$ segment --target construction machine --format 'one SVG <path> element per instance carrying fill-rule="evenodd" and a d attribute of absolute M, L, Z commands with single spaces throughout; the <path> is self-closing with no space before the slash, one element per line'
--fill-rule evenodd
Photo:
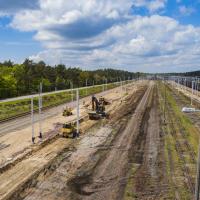
<path fill-rule="evenodd" d="M 78 130 L 74 127 L 76 127 L 75 123 L 71 122 L 72 123 L 67 123 L 63 124 L 63 126 L 61 130 L 63 137 L 67 138 L 71 138 L 69 137 L 73 138 L 76 137 L 77 131 Z"/>
<path fill-rule="evenodd" d="M 68 107 L 67 107 L 65 108 L 64 108 L 63 112 L 63 116 L 70 116 L 74 113 L 72 113 L 72 108 Z"/>
<path fill-rule="evenodd" d="M 89 119 L 94 120 L 98 120 L 102 118 L 108 117 L 108 115 L 105 111 L 105 105 L 108 105 L 108 102 L 106 101 L 105 100 L 103 97 L 100 97 L 99 100 L 93 95 L 92 98 L 92 111 L 88 113 L 89 117 Z"/>

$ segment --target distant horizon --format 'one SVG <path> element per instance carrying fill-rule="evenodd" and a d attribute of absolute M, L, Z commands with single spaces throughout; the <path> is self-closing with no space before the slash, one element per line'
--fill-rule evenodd
<path fill-rule="evenodd" d="M 176 72 L 177 71 L 173 72 L 151 72 L 135 71 L 131 71 L 125 70 L 122 68 L 116 68 L 112 66 L 100 66 L 93 69 L 87 69 L 86 67 L 76 66 L 69 66 L 63 63 L 59 63 L 54 65 L 50 65 L 45 62 L 46 61 L 41 60 L 37 62 L 36 62 L 32 60 L 30 60 L 36 63 L 41 62 L 43 62 L 48 66 L 54 67 L 58 65 L 63 65 L 67 68 L 78 68 L 84 71 L 84 70 L 88 71 L 92 71 L 101 70 L 110 69 L 126 71 L 133 73 L 137 73 L 154 74 L 164 74 L 179 73 L 183 73 L 183 74 L 185 73 L 196 72 L 200 71 L 200 69 L 190 71 Z M 5 62 L 11 61 L 14 65 L 20 64 L 24 64 L 23 63 L 26 59 L 22 62 L 21 63 L 17 63 L 13 61 L 10 59 L 6 60 L 2 61 L 4 62 L 0 61 L 1 65 L 2 64 Z"/>

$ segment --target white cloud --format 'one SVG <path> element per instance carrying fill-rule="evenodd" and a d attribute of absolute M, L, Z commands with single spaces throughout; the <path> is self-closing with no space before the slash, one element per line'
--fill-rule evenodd
<path fill-rule="evenodd" d="M 199 67 L 200 59 L 199 52 L 200 54 L 200 30 L 198 27 L 182 25 L 177 21 L 169 17 L 159 16 L 156 12 L 164 9 L 167 0 L 155 0 L 151 1 L 143 0 L 86 0 L 76 0 L 72 1 L 64 0 L 40 0 L 39 9 L 29 10 L 21 10 L 15 14 L 11 26 L 22 31 L 35 31 L 36 33 L 34 37 L 37 41 L 41 42 L 45 50 L 29 57 L 37 61 L 44 60 L 50 64 L 57 64 L 61 61 L 69 66 L 86 66 L 89 68 L 95 68 L 101 66 L 113 66 L 135 71 L 180 71 L 186 69 L 189 71 L 188 66 L 193 68 Z M 148 9 L 151 14 L 149 17 L 143 16 L 130 15 L 131 6 L 136 7 L 144 7 Z"/>
<path fill-rule="evenodd" d="M 183 15 L 189 16 L 190 15 L 196 12 L 195 8 L 191 7 L 187 7 L 183 5 L 179 7 L 179 12 Z"/>
<path fill-rule="evenodd" d="M 51 50 L 43 52 L 33 57 L 35 60 L 45 59 L 49 61 L 49 57 L 54 64 L 62 58 L 62 61 L 71 65 L 87 66 L 91 68 L 101 66 L 112 66 L 123 67 L 129 70 L 138 71 L 174 71 L 189 70 L 188 65 L 192 68 L 198 67 L 200 62 L 199 54 L 200 36 L 200 29 L 192 26 L 183 26 L 173 19 L 168 17 L 162 17 L 158 15 L 154 15 L 150 17 L 135 17 L 130 21 L 124 24 L 116 25 L 111 28 L 96 38 L 90 41 L 90 45 L 96 44 L 98 47 L 98 42 L 102 43 L 106 43 L 107 41 L 114 40 L 114 42 L 104 48 L 93 48 L 84 51 L 80 50 L 80 43 L 76 44 L 67 42 L 62 44 L 58 42 L 59 48 L 55 49 L 51 48 Z M 83 43 L 83 49 L 86 48 Z"/>
<path fill-rule="evenodd" d="M 134 6 L 137 7 L 143 7 L 147 8 L 150 12 L 151 13 L 153 13 L 161 9 L 165 8 L 167 0 L 134 0 L 133 3 Z"/>

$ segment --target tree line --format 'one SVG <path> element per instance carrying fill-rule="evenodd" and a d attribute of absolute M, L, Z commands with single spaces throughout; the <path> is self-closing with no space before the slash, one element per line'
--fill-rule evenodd
<path fill-rule="evenodd" d="M 9 60 L 2 63 L 0 63 L 0 99 L 8 98 L 13 97 L 31 94 L 38 93 L 39 85 L 41 81 L 43 85 L 43 91 L 46 92 L 57 90 L 67 89 L 73 86 L 74 87 L 82 87 L 86 86 L 86 81 L 88 86 L 105 83 L 107 80 L 107 83 L 115 82 L 121 80 L 125 80 L 132 79 L 138 77 L 141 73 L 134 73 L 126 71 L 121 70 L 117 70 L 109 68 L 105 69 L 100 69 L 92 71 L 83 70 L 77 67 L 66 67 L 63 63 L 55 66 L 50 66 L 42 61 L 38 62 L 34 62 L 31 60 L 27 59 L 21 64 L 16 64 Z"/>
<path fill-rule="evenodd" d="M 200 77 L 200 70 L 196 71 L 194 71 L 179 73 L 169 73 L 161 74 L 159 75 L 163 75 L 178 76 L 183 76 L 196 77 Z"/>

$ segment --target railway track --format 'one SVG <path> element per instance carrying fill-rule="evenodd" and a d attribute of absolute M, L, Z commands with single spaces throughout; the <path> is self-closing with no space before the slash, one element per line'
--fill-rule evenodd
<path fill-rule="evenodd" d="M 31 119 L 30 118 L 30 112 L 26 112 L 26 113 L 18 115 L 8 119 L 4 120 L 0 120 L 0 128 L 1 126 L 0 132 L 0 136 L 5 135 L 5 134 L 13 131 L 14 130 L 19 130 L 25 127 L 29 124 L 30 124 Z M 76 103 L 75 101 L 73 102 L 68 102 L 61 104 L 54 104 L 54 106 L 50 106 L 43 108 L 42 117 L 43 120 L 50 118 L 62 112 L 63 108 L 63 106 L 67 105 L 70 107 L 75 107 Z M 111 92 L 114 90 L 120 89 L 118 88 L 114 88 L 109 90 L 95 94 L 98 96 L 101 95 L 105 95 L 109 92 Z M 38 110 L 34 110 L 35 114 L 34 119 L 35 117 L 35 122 L 36 124 L 39 120 L 39 117 Z M 80 104 L 84 101 L 90 97 L 88 96 L 80 99 Z"/>
<path fill-rule="evenodd" d="M 61 199 L 67 190 L 67 182 L 71 174 L 77 175 L 77 170 L 79 170 L 81 166 L 87 163 L 89 165 L 94 163 L 97 161 L 92 157 L 96 151 L 96 147 L 102 153 L 101 144 L 107 144 L 109 136 L 114 137 L 113 131 L 108 123 L 108 126 L 103 126 L 97 127 L 93 130 L 91 130 L 91 134 L 85 135 L 78 140 L 68 140 L 61 138 L 59 138 L 52 143 L 47 145 L 40 150 L 33 154 L 29 157 L 18 163 L 7 171 L 3 172 L 1 181 L 8 183 L 0 185 L 0 197 L 2 190 L 2 194 L 6 196 L 6 194 L 10 191 L 9 196 L 15 195 L 19 195 L 21 200 L 23 198 L 23 194 L 29 199 L 26 192 L 30 191 L 29 195 L 30 199 L 34 194 L 36 199 L 43 199 L 41 198 L 48 194 L 46 192 L 49 188 L 49 197 L 45 199 L 50 199 L 51 195 L 55 195 L 53 199 Z M 112 109 L 113 115 L 120 115 L 124 119 L 120 119 L 122 124 L 126 125 L 126 122 L 123 117 L 129 119 L 129 115 L 125 115 L 131 111 L 134 112 L 134 111 L 142 97 L 144 93 L 143 88 L 141 88 L 142 91 L 139 90 L 136 96 L 135 92 L 131 93 L 131 98 L 127 97 L 125 102 L 121 103 L 121 100 L 115 104 L 117 105 L 116 109 Z M 47 161 L 49 165 L 55 165 L 52 170 L 47 166 L 43 166 L 47 156 L 53 157 L 50 152 L 52 151 L 52 147 L 62 149 L 60 146 L 60 142 L 63 143 L 64 149 L 68 143 L 69 151 L 71 151 L 70 158 L 66 158 L 60 154 L 57 161 Z M 123 129 L 119 130 L 119 144 L 123 144 L 120 146 L 115 144 L 112 151 L 116 152 L 116 156 L 113 157 L 118 161 L 120 151 L 123 154 L 127 155 L 128 152 L 124 151 L 124 149 L 118 149 L 119 147 L 123 148 L 132 148 L 132 145 L 127 146 L 127 142 L 124 142 L 124 140 L 130 142 L 130 134 L 126 133 L 124 138 L 120 134 L 124 131 L 125 127 L 123 125 Z M 117 121 L 111 122 L 113 120 L 109 119 L 110 123 L 112 123 L 114 128 L 119 125 L 117 129 L 121 127 Z M 133 135 L 131 127 L 134 126 L 130 123 L 130 130 L 131 135 Z M 125 103 L 131 101 L 131 108 Z M 141 105 L 142 109 L 145 104 L 146 99 Z M 134 121 L 135 126 L 138 126 L 138 121 Z M 31 181 L 24 185 L 24 180 Z M 41 178 L 38 173 L 35 174 L 35 170 L 41 174 Z M 109 168 L 111 173 L 114 168 Z M 109 164 L 113 164 L 112 160 L 110 160 Z M 55 188 L 55 184 L 59 184 L 58 187 Z M 138 112 L 136 115 L 140 115 L 142 113 Z M 99 125 L 104 122 L 99 121 Z M 42 188 L 45 184 L 46 189 Z M 25 165 L 27 167 L 22 167 L 21 165 Z M 30 177 L 31 173 L 35 175 Z M 16 180 L 16 177 L 19 177 L 19 180 Z M 116 167 L 120 167 L 120 165 L 116 165 Z M 49 156 L 44 155 L 44 151 L 47 155 Z M 11 177 L 10 172 L 13 172 Z M 106 184 L 102 183 L 103 187 Z M 38 182 L 37 186 L 34 184 Z M 62 190 L 63 186 L 65 192 Z M 25 188 L 27 191 L 23 192 Z M 57 194 L 59 197 L 55 198 Z M 13 197 L 12 199 L 19 199 Z M 29 168 L 34 167 L 34 171 L 33 169 Z M 94 179 L 97 180 L 103 180 L 101 179 Z M 110 151 L 109 147 L 107 150 Z M 30 166 L 28 164 L 30 161 Z M 37 166 L 40 164 L 42 166 Z M 78 178 L 80 175 L 78 173 Z M 60 194 L 60 189 L 62 192 Z M 39 192 L 39 195 L 36 193 Z M 44 171 L 44 175 L 42 174 Z M 23 182 L 22 184 L 19 182 Z M 65 199 L 67 198 L 65 195 Z"/>
<path fill-rule="evenodd" d="M 175 114 L 171 107 L 170 106 L 168 101 L 166 104 L 167 117 L 168 123 L 171 129 L 172 129 L 171 133 L 174 138 L 175 142 L 176 150 L 178 154 L 179 158 L 182 162 L 183 163 L 181 166 L 183 173 L 183 174 L 187 181 L 186 184 L 191 194 L 194 194 L 195 186 L 195 180 L 192 178 L 190 169 L 189 168 L 187 165 L 188 164 L 194 164 L 196 163 L 195 154 L 187 140 L 185 133 L 183 130 L 183 128 L 181 125 L 180 119 L 176 118 L 175 119 Z M 185 156 L 183 155 L 189 154 L 190 162 L 190 163 L 187 162 Z"/>
<path fill-rule="evenodd" d="M 189 143 L 187 139 L 186 133 L 184 128 L 182 127 L 182 123 L 180 119 L 181 118 L 176 118 L 176 123 L 177 123 L 180 128 L 181 126 L 181 134 L 185 141 L 184 142 L 184 146 L 185 144 L 186 148 L 190 154 L 190 156 L 192 159 L 194 163 L 195 164 L 196 164 L 196 160 L 197 156 L 194 150 Z M 188 98 L 184 96 L 184 99 L 182 98 L 178 95 L 177 95 L 173 89 L 170 89 L 172 88 L 168 86 L 169 89 L 174 99 L 178 102 L 180 102 L 181 106 L 183 106 L 188 104 L 191 102 L 188 102 L 186 98 Z M 196 114 L 198 113 L 191 113 L 197 117 Z"/>
<path fill-rule="evenodd" d="M 138 197 L 136 199 L 144 200 L 149 199 L 155 200 L 162 199 L 168 199 L 170 196 L 170 192 L 171 186 L 169 183 L 165 165 L 164 160 L 164 150 L 163 146 L 164 142 L 159 128 L 160 127 L 160 123 L 159 119 L 160 115 L 158 103 L 158 94 L 157 92 L 158 88 L 154 86 L 154 90 L 150 100 L 149 98 L 149 104 L 148 108 L 145 112 L 145 115 L 142 121 L 142 127 L 140 127 L 140 132 L 137 142 L 134 146 L 135 150 L 133 150 L 133 165 L 132 169 L 134 170 L 133 174 L 130 176 L 129 181 L 128 189 L 128 193 L 126 193 L 127 197 L 134 195 Z M 179 200 L 181 198 L 176 198 Z"/>
<path fill-rule="evenodd" d="M 16 116 L 12 116 L 2 119 L 0 119 L 0 125 L 6 122 L 17 119 L 18 118 L 26 117 L 27 116 L 31 114 L 31 111 L 27 111 L 29 112 L 25 112 L 15 115 Z M 56 103 L 52 105 L 43 107 L 42 109 L 43 113 L 45 111 L 47 111 L 55 107 L 59 106 L 63 106 L 67 104 L 75 104 L 75 100 L 74 102 L 67 101 L 65 102 L 61 101 L 63 102 Z M 112 88 L 102 92 L 96 93 L 96 95 L 106 95 L 107 93 L 112 91 L 120 87 L 115 87 L 113 88 Z M 84 99 L 90 96 L 92 94 L 87 95 L 89 96 L 85 96 L 79 97 L 82 99 Z M 38 108 L 36 109 L 34 109 L 34 113 L 38 113 Z M 128 83 L 126 86 L 130 86 Z"/>
<path fill-rule="evenodd" d="M 25 113 L 18 114 L 14 116 L 13 116 L 0 120 L 0 124 L 13 120 L 15 120 L 15 119 L 27 116 L 31 114 L 31 111 L 27 111 L 29 112 L 23 112 Z M 62 106 L 66 104 L 67 103 L 62 103 L 64 102 L 56 104 L 49 106 L 44 107 L 43 106 L 42 111 L 45 111 L 57 106 Z M 36 109 L 34 109 L 34 113 L 38 113 L 38 108 Z"/>

